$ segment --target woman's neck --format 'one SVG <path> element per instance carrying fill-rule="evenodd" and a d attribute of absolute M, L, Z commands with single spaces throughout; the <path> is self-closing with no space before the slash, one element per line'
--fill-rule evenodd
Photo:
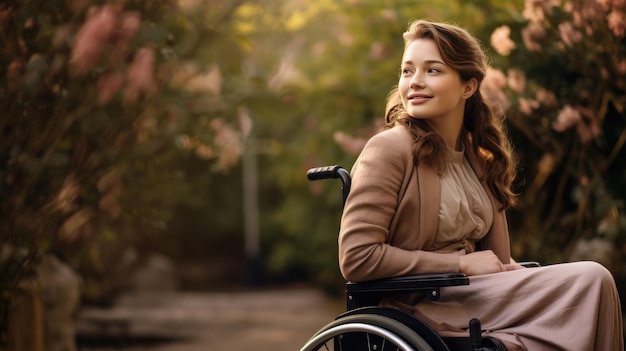
<path fill-rule="evenodd" d="M 461 151 L 462 147 L 461 138 L 462 124 L 457 125 L 459 126 L 447 124 L 443 125 L 435 123 L 429 120 L 425 120 L 436 134 L 437 133 L 443 140 L 448 147 L 457 151 Z"/>

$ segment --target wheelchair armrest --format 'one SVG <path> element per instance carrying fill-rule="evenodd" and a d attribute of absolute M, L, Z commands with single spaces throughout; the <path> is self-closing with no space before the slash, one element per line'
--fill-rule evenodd
<path fill-rule="evenodd" d="M 346 292 L 348 300 L 348 309 L 359 307 L 370 304 L 377 304 L 380 299 L 383 295 L 398 294 L 421 292 L 427 297 L 432 300 L 437 300 L 440 295 L 440 288 L 463 285 L 469 285 L 469 279 L 464 273 L 436 273 L 434 274 L 422 274 L 380 279 L 362 282 L 347 282 L 346 287 Z"/>
<path fill-rule="evenodd" d="M 387 292 L 400 293 L 413 292 L 427 289 L 451 286 L 465 285 L 469 285 L 469 279 L 464 273 L 438 273 L 434 274 L 421 274 L 380 279 L 356 283 L 352 282 L 347 282 L 347 292 Z"/>
<path fill-rule="evenodd" d="M 533 261 L 528 261 L 530 262 L 519 262 L 518 264 L 526 268 L 532 268 L 541 267 L 541 264 L 537 262 Z"/>

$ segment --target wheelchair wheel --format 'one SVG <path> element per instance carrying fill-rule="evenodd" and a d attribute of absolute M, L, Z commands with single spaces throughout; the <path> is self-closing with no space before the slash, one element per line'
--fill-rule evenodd
<path fill-rule="evenodd" d="M 433 349 L 426 341 L 403 323 L 385 316 L 372 314 L 359 314 L 342 317 L 327 325 L 312 337 L 300 351 L 314 351 L 318 350 L 337 351 L 385 351 L 389 350 L 408 351 L 432 351 Z"/>

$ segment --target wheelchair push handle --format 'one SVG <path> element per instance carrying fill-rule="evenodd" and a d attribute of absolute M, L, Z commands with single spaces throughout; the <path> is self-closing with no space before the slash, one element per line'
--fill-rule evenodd
<path fill-rule="evenodd" d="M 312 181 L 326 179 L 340 179 L 342 183 L 342 189 L 343 201 L 344 205 L 350 191 L 351 183 L 351 178 L 349 173 L 346 169 L 341 166 L 337 165 L 333 165 L 331 166 L 327 166 L 314 168 L 307 170 L 307 178 Z"/>

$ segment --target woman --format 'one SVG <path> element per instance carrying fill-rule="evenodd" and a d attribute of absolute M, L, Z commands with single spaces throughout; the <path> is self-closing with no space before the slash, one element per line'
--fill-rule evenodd
<path fill-rule="evenodd" d="M 430 272 L 462 272 L 470 277 L 470 286 L 445 288 L 439 301 L 433 302 L 416 294 L 386 299 L 383 304 L 411 312 L 424 320 L 442 335 L 465 335 L 470 318 L 480 318 L 486 334 L 501 339 L 510 350 L 623 350 L 621 308 L 612 275 L 601 265 L 589 261 L 525 269 L 511 261 L 505 210 L 514 205 L 515 197 L 510 188 L 515 176 L 515 166 L 500 116 L 494 112 L 481 95 L 480 86 L 485 74 L 487 61 L 478 41 L 462 28 L 445 24 L 416 20 L 404 34 L 405 46 L 398 86 L 388 96 L 384 130 L 370 139 L 352 168 L 352 187 L 343 212 L 339 242 L 339 257 L 342 273 L 347 280 L 356 281 Z"/>

